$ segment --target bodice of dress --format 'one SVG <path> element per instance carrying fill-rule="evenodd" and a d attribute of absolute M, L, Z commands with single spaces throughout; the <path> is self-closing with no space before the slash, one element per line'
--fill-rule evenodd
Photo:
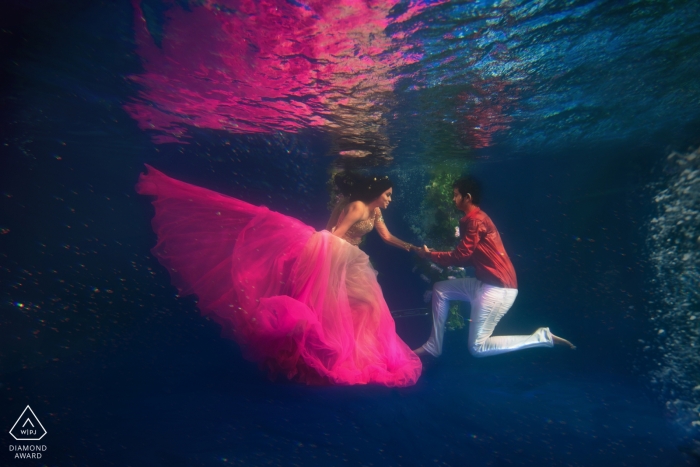
<path fill-rule="evenodd" d="M 382 219 L 381 215 L 374 214 L 366 220 L 359 221 L 354 224 L 348 229 L 343 237 L 343 239 L 356 246 L 360 244 L 363 236 L 373 230 L 376 221 L 381 221 Z"/>

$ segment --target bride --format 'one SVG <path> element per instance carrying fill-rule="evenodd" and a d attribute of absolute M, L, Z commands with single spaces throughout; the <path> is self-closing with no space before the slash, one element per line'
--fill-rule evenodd
<path fill-rule="evenodd" d="M 415 248 L 391 235 L 383 221 L 381 210 L 389 205 L 393 190 L 388 177 L 373 178 L 337 176 L 335 180 L 343 198 L 331 215 L 330 230 L 317 231 L 298 220 L 243 201 L 173 179 L 147 165 L 147 173 L 141 175 L 135 190 L 140 194 L 154 196 L 155 215 L 152 224 L 158 240 L 152 252 L 169 272 L 181 295 L 197 294 L 199 310 L 221 325 L 223 335 L 234 339 L 241 347 L 245 356 L 269 371 L 271 375 L 282 374 L 291 379 L 309 384 L 382 384 L 388 386 L 407 386 L 415 383 L 422 372 L 420 360 L 396 334 L 394 323 L 367 255 L 357 247 L 364 235 L 375 228 L 387 244 L 408 250 Z"/>

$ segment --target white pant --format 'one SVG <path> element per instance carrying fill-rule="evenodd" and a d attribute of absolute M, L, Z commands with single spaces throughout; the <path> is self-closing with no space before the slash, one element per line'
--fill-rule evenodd
<path fill-rule="evenodd" d="M 449 300 L 469 301 L 471 305 L 471 322 L 469 328 L 469 349 L 472 355 L 479 357 L 489 356 L 527 348 L 540 347 L 553 347 L 552 335 L 548 328 L 540 328 L 531 335 L 527 336 L 501 336 L 491 337 L 496 325 L 511 307 L 518 293 L 517 289 L 501 288 L 485 284 L 474 278 L 464 278 L 438 282 L 434 284 L 432 298 L 433 320 L 433 327 L 430 338 L 422 347 L 430 354 L 437 357 L 442 353 L 442 349 L 445 323 L 449 313 Z"/>

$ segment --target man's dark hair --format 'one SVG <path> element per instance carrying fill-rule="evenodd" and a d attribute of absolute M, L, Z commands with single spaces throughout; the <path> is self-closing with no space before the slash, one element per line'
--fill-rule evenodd
<path fill-rule="evenodd" d="M 481 183 L 477 180 L 471 176 L 467 176 L 456 180 L 453 184 L 453 188 L 456 188 L 464 198 L 467 194 L 471 194 L 472 203 L 477 206 L 480 205 L 481 199 Z"/>

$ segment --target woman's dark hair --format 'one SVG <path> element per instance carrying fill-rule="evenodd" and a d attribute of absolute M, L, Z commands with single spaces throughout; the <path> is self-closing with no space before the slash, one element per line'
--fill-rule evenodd
<path fill-rule="evenodd" d="M 467 194 L 471 195 L 472 203 L 477 206 L 480 205 L 481 199 L 481 183 L 476 179 L 470 176 L 466 176 L 457 180 L 453 183 L 453 188 L 456 188 L 464 198 Z"/>
<path fill-rule="evenodd" d="M 340 173 L 335 176 L 334 181 L 340 193 L 349 198 L 349 202 L 357 201 L 361 201 L 367 204 L 377 199 L 380 195 L 393 186 L 391 180 L 386 176 L 368 177 L 357 174 L 347 173 Z"/>

